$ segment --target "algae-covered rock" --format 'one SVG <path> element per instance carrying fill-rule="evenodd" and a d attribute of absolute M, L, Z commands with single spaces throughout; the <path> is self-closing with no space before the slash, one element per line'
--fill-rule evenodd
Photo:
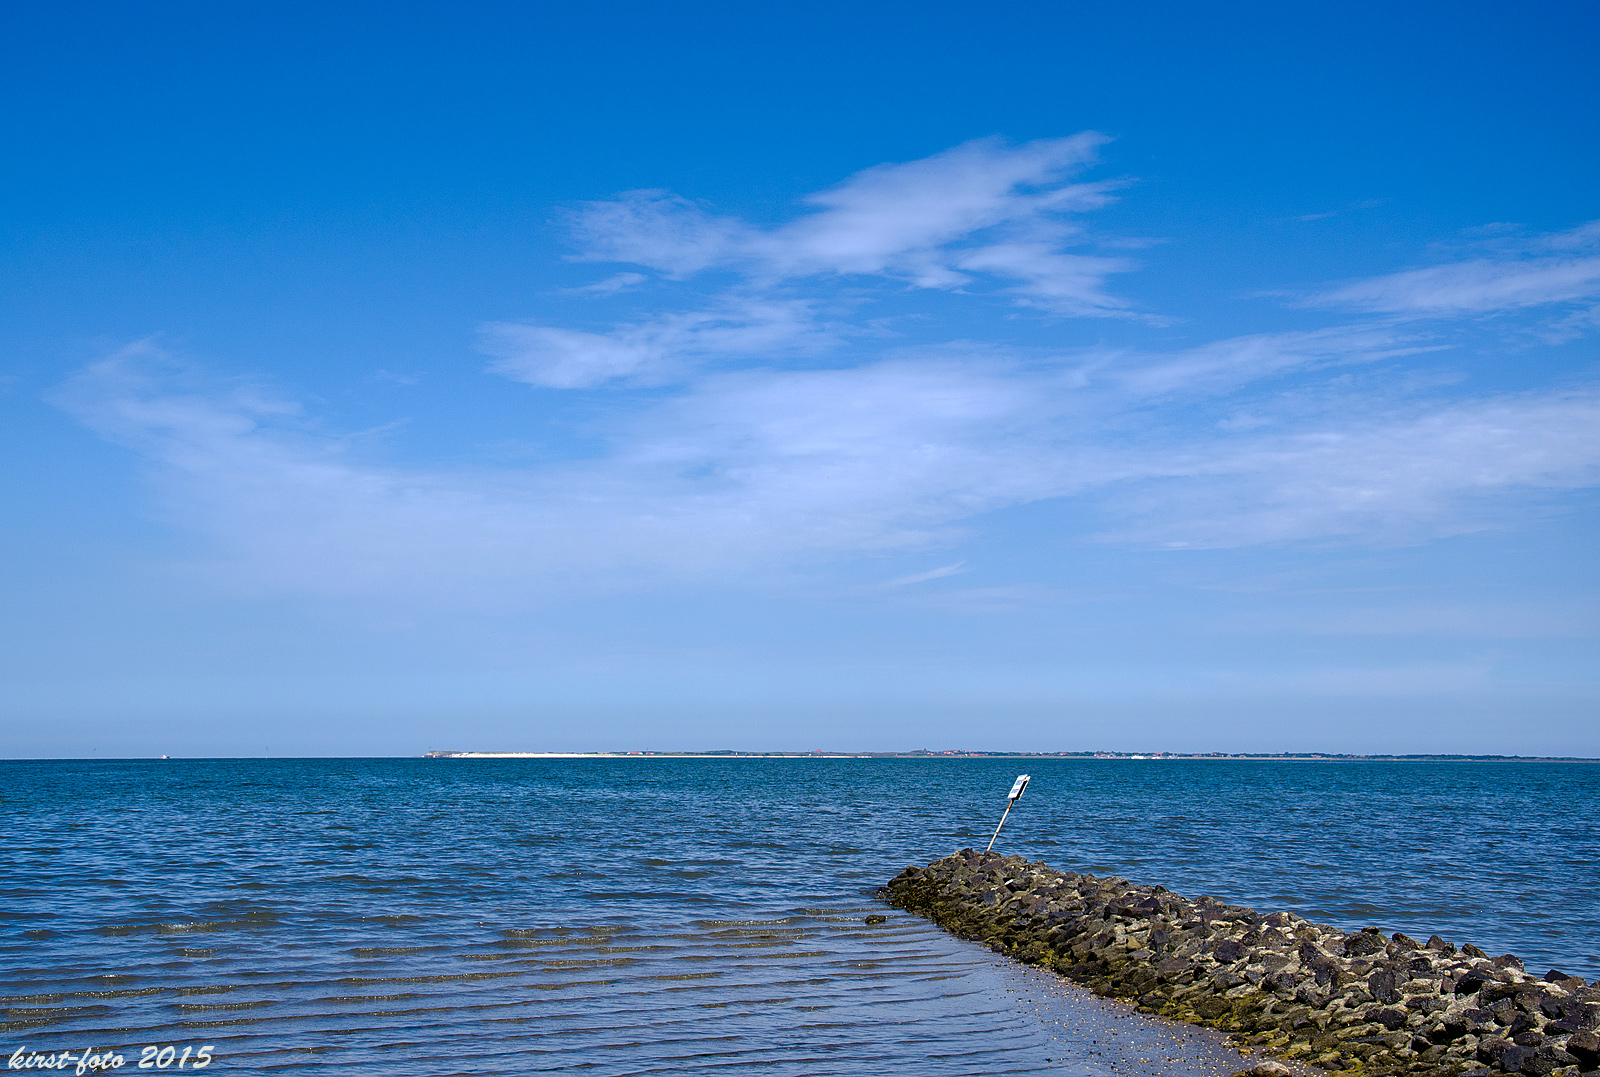
<path fill-rule="evenodd" d="M 1232 1031 L 1238 1038 L 1279 1056 L 1370 1077 L 1493 1077 L 1506 1072 L 1538 1077 L 1573 1077 L 1600 1069 L 1600 987 L 1553 970 L 1543 978 L 1532 978 L 1513 954 L 1492 958 L 1470 943 L 1457 947 L 1434 934 L 1423 944 L 1399 932 L 1386 938 L 1375 926 L 1350 934 L 1279 911 L 1267 915 L 1208 896 L 1192 901 L 1160 887 L 1054 869 L 1044 864 L 966 849 L 924 867 L 910 866 L 884 888 L 886 900 L 1018 960 L 1051 968 L 1106 996 L 1127 998 L 1143 1011 Z M 1288 1067 L 1266 1061 L 1245 1072 L 1257 1077 L 1283 1077 Z"/>

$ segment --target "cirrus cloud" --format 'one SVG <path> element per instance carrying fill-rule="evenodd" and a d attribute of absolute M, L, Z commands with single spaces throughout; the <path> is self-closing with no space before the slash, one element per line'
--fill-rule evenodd
<path fill-rule="evenodd" d="M 1600 222 L 1592 222 L 1566 232 L 1545 236 L 1492 257 L 1483 257 L 1357 280 L 1316 294 L 1306 301 L 1310 305 L 1350 308 L 1367 312 L 1423 317 L 1495 313 L 1590 300 L 1600 297 L 1600 255 L 1572 253 L 1600 247 Z"/>
<path fill-rule="evenodd" d="M 1332 407 L 1296 417 L 1293 427 L 1220 436 L 1175 421 L 1148 423 L 1149 400 L 1066 368 L 1009 363 L 989 357 L 891 360 L 838 370 L 745 371 L 706 376 L 607 422 L 604 450 L 588 459 L 519 468 L 401 466 L 361 440 L 318 433 L 299 406 L 241 389 L 190 384 L 155 350 L 141 345 L 89 367 L 63 392 L 62 401 L 95 430 L 141 454 L 176 520 L 210 538 L 214 555 L 203 567 L 241 587 L 342 594 L 435 593 L 459 601 L 495 601 L 573 587 L 649 586 L 684 579 L 732 580 L 840 559 L 954 546 L 992 511 L 1051 499 L 1073 507 L 1063 536 L 1163 547 L 1216 548 L 1305 541 L 1389 544 L 1505 526 L 1509 506 L 1521 511 L 1557 493 L 1600 486 L 1600 392 L 1595 387 L 1369 410 Z"/>
<path fill-rule="evenodd" d="M 1090 250 L 1077 215 L 1108 204 L 1110 185 L 1080 181 L 1106 139 L 1086 134 L 1014 145 L 986 138 L 913 162 L 872 167 L 806 199 L 794 220 L 763 228 L 661 192 L 637 192 L 579 208 L 573 221 L 583 260 L 631 263 L 659 277 L 628 270 L 565 298 L 626 295 L 643 309 L 609 327 L 502 320 L 483 325 L 480 343 L 496 376 L 553 391 L 529 416 L 584 424 L 583 436 L 561 460 L 525 466 L 400 464 L 384 455 L 382 439 L 328 435 L 298 403 L 194 377 L 142 344 L 86 368 L 60 398 L 90 427 L 140 454 L 175 520 L 211 539 L 209 569 L 242 586 L 344 594 L 419 591 L 496 600 L 557 589 L 651 586 L 663 581 L 748 579 L 883 554 L 957 546 L 1001 510 L 1054 501 L 1061 538 L 1163 548 L 1216 548 L 1291 543 L 1400 544 L 1516 524 L 1600 484 L 1600 397 L 1590 379 L 1544 390 L 1454 391 L 1409 392 L 1393 372 L 1460 343 L 1448 319 L 1584 298 L 1597 284 L 1594 225 L 1465 261 L 1335 286 L 1315 300 L 1380 316 L 1175 344 L 1017 348 L 1003 334 L 913 348 L 867 314 L 873 289 L 948 295 L 951 307 L 990 293 L 1018 318 L 1125 315 L 1135 306 L 1106 287 L 1130 262 Z M 704 273 L 716 279 L 687 309 L 669 309 L 648 291 L 662 275 L 688 281 Z"/>

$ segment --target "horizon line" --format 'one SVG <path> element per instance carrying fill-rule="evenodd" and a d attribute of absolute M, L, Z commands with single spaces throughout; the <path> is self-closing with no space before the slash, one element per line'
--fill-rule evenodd
<path fill-rule="evenodd" d="M 422 753 L 388 753 L 321 755 L 232 755 L 0 756 L 0 762 L 82 762 L 421 759 L 893 759 L 936 760 L 989 759 L 1167 761 L 1351 761 L 1423 762 L 1434 761 L 1492 762 L 1600 762 L 1600 757 L 1569 755 L 1528 755 L 1493 753 L 1278 752 L 1060 751 L 1004 751 L 966 750 L 857 751 L 818 749 L 806 751 L 776 750 L 625 750 L 557 751 L 433 750 Z"/>

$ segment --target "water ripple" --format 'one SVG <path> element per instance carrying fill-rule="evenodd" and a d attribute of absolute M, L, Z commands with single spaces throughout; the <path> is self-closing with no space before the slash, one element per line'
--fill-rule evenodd
<path fill-rule="evenodd" d="M 873 889 L 904 866 L 987 840 L 998 796 L 1016 768 L 1006 761 L 333 761 L 0 763 L 9 794 L 0 811 L 8 839 L 0 858 L 0 1026 L 10 1050 L 210 1043 L 229 1072 L 269 1073 L 312 1066 L 380 1066 L 392 1073 L 533 1073 L 581 1068 L 600 1075 L 746 1071 L 810 1077 L 894 1069 L 928 1076 L 1057 1071 L 1096 1076 L 1231 1068 L 1216 1041 L 1142 1021 L 900 914 L 869 928 Z M 1029 761 L 1034 781 L 1001 843 L 1059 866 L 1129 877 L 1354 927 L 1370 922 L 1424 936 L 1431 931 L 1592 977 L 1600 973 L 1600 838 L 1590 811 L 1600 770 L 1588 764 L 1322 764 Z"/>

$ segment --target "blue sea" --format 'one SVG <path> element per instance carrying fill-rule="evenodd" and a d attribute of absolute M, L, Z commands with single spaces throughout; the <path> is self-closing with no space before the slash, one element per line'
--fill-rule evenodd
<path fill-rule="evenodd" d="M 1353 928 L 1370 924 L 1521 955 L 1530 969 L 1600 977 L 1600 765 L 1583 763 L 1440 763 L 1070 760 L 640 759 L 615 760 L 0 761 L 0 1052 L 119 1050 L 132 1073 L 141 1057 L 192 1069 L 203 1046 L 213 1072 L 698 1074 L 786 1075 L 1231 1072 L 1218 1038 L 1144 1020 L 880 904 L 873 891 L 904 867 L 987 842 L 1016 772 L 1034 775 L 995 848 L 1079 871 L 1108 874 Z"/>

